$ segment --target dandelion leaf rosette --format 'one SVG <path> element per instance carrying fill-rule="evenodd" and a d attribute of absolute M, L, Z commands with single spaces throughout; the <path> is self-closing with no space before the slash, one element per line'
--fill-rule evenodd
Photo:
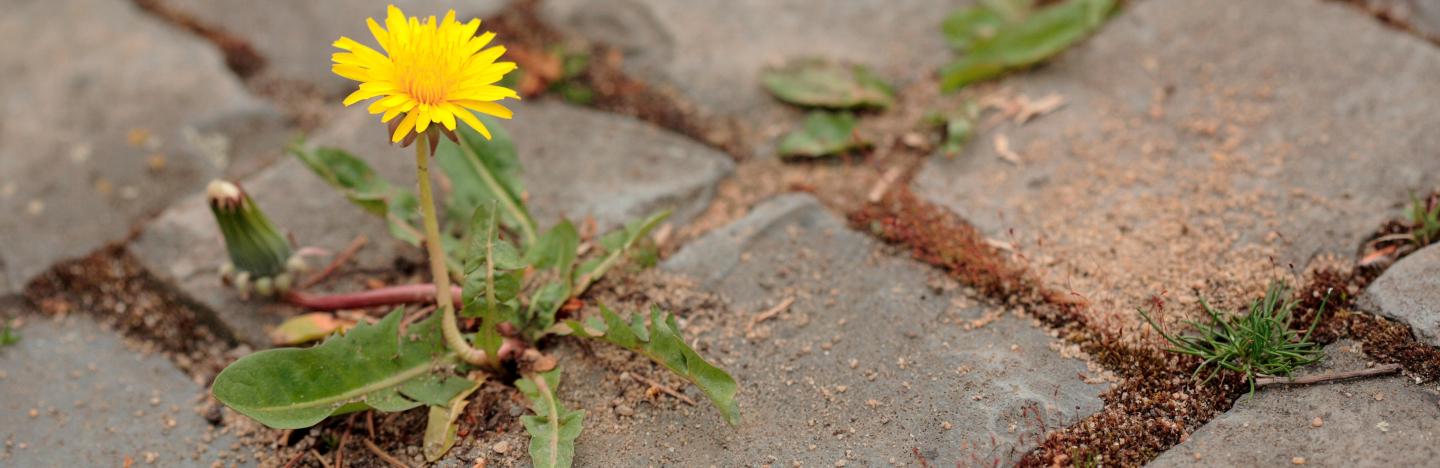
<path fill-rule="evenodd" d="M 407 410 L 421 405 L 446 406 L 456 395 L 474 386 L 472 381 L 440 371 L 443 366 L 454 362 L 454 356 L 446 350 L 439 327 L 438 315 L 410 325 L 404 332 L 400 331 L 401 311 L 396 310 L 377 323 L 359 325 L 344 335 L 334 335 L 321 344 L 310 348 L 284 348 L 261 351 L 237 360 L 218 375 L 212 388 L 215 397 L 227 406 L 272 428 L 285 429 L 309 427 L 330 416 L 371 408 L 387 412 Z"/>
<path fill-rule="evenodd" d="M 574 320 L 565 321 L 568 329 L 576 336 L 603 340 L 643 355 L 696 385 L 720 412 L 727 423 L 733 426 L 740 424 L 740 414 L 735 398 L 738 388 L 735 380 L 723 370 L 710 364 L 685 343 L 674 315 L 662 313 L 658 307 L 652 307 L 650 315 L 650 327 L 646 326 L 643 315 L 637 314 L 628 322 L 601 304 L 601 319 L 592 318 L 584 324 Z"/>

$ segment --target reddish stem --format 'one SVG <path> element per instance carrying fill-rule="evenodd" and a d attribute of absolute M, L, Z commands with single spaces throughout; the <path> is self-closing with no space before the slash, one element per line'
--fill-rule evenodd
<path fill-rule="evenodd" d="M 286 302 L 304 308 L 319 311 L 331 311 L 345 309 L 356 309 L 403 304 L 435 302 L 435 289 L 433 284 L 423 283 L 410 285 L 394 286 L 358 292 L 320 295 L 297 292 L 288 293 L 283 298 Z M 452 296 L 456 309 L 462 307 L 461 298 L 461 287 L 451 286 Z"/>

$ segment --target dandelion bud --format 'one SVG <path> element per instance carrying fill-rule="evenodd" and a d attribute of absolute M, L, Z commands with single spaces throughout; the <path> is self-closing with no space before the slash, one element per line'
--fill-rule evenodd
<path fill-rule="evenodd" d="M 242 293 L 247 293 L 253 279 L 257 292 L 267 296 L 273 293 L 274 277 L 292 270 L 296 257 L 288 241 L 282 236 L 254 202 L 237 184 L 215 179 L 207 186 L 207 197 L 213 214 L 224 238 L 230 261 L 226 266 L 222 266 L 222 277 L 233 277 L 235 285 Z"/>

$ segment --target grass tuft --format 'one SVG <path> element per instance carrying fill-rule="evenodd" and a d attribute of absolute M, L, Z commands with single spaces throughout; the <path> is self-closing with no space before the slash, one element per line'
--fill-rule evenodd
<path fill-rule="evenodd" d="M 1440 239 L 1440 193 L 1433 193 L 1423 199 L 1411 195 L 1412 203 L 1411 209 L 1412 237 L 1413 242 L 1419 247 L 1424 247 Z"/>
<path fill-rule="evenodd" d="M 1207 381 L 1222 370 L 1234 371 L 1244 376 L 1250 387 L 1250 394 L 1254 393 L 1256 379 L 1264 377 L 1287 377 L 1297 368 L 1318 362 L 1324 356 L 1320 346 L 1311 339 L 1328 299 L 1328 295 L 1303 335 L 1292 327 L 1292 313 L 1299 301 L 1289 298 L 1289 289 L 1278 281 L 1271 284 L 1264 298 L 1251 302 L 1247 314 L 1226 319 L 1202 298 L 1200 303 L 1213 322 L 1207 326 L 1190 320 L 1186 322 L 1202 333 L 1192 336 L 1167 334 L 1143 309 L 1139 309 L 1141 316 L 1174 346 L 1170 351 L 1197 357 L 1204 360 L 1195 370 L 1196 376 L 1207 367 L 1211 369 Z"/>

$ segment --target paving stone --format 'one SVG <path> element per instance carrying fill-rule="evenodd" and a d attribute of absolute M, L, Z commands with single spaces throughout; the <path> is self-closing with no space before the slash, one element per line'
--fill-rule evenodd
<path fill-rule="evenodd" d="M 1124 317 L 1125 327 L 1145 327 L 1133 311 L 1146 297 L 1168 293 L 1182 306 L 1171 310 L 1199 312 L 1196 290 L 1228 309 L 1261 294 L 1267 280 L 1309 267 L 1331 255 L 1347 259 L 1382 221 L 1399 216 L 1410 191 L 1424 192 L 1440 183 L 1440 131 L 1434 76 L 1440 76 L 1440 48 L 1382 25 L 1342 4 L 1302 0 L 1196 2 L 1159 0 L 1134 3 L 1108 22 L 1097 35 L 1062 54 L 1046 66 L 1004 79 L 1000 86 L 1035 100 L 1054 92 L 1068 100 L 1062 108 L 1024 124 L 991 117 L 965 153 L 954 158 L 935 156 L 920 170 L 913 185 L 917 193 L 960 214 L 990 236 L 1016 245 L 1051 282 L 1089 297 L 1098 314 Z M 1011 162 L 996 149 L 1002 136 L 1018 161 Z"/>
<path fill-rule="evenodd" d="M 0 100 L 0 214 L 0 260 L 7 272 L 1 275 L 0 293 L 15 290 L 59 259 L 83 254 L 107 241 L 123 238 L 131 224 L 165 207 L 173 198 L 192 191 L 234 162 L 254 155 L 231 151 L 229 140 L 262 138 L 282 125 L 276 112 L 246 93 L 210 45 L 144 14 L 129 2 L 81 0 L 26 0 L 7 3 L 5 16 L 0 17 L 0 43 L 22 45 L 24 50 L 0 55 L 0 69 L 5 77 Z"/>
<path fill-rule="evenodd" d="M 1289 466 L 1295 457 L 1302 457 L 1307 466 L 1429 466 L 1440 456 L 1440 396 L 1433 384 L 1417 385 L 1404 376 L 1395 376 L 1307 386 L 1264 388 L 1250 398 L 1242 397 L 1231 410 L 1217 417 L 1198 430 L 1185 442 L 1160 455 L 1151 465 L 1157 467 L 1184 466 Z M 1327 347 L 1325 362 L 1301 374 L 1362 369 L 1367 364 L 1356 342 L 1343 341 Z M 1311 423 L 1318 417 L 1322 422 L 1318 428 Z"/>
<path fill-rule="evenodd" d="M 1417 33 L 1434 41 L 1440 41 L 1440 1 L 1434 0 L 1361 0 L 1357 2 L 1367 9 L 1382 15 L 1387 20 L 1397 21 L 1411 28 Z"/>
<path fill-rule="evenodd" d="M 1264 172 L 1220 180 L 1203 189 L 1238 193 L 1262 188 L 1260 203 L 1277 215 L 1274 222 L 1234 227 L 1244 240 L 1260 240 L 1273 228 L 1292 243 L 1290 259 L 1303 261 L 1323 251 L 1350 254 L 1379 223 L 1399 213 L 1386 210 L 1411 192 L 1440 182 L 1439 134 L 1430 130 L 1440 125 L 1433 77 L 1440 73 L 1440 49 L 1383 26 L 1341 5 L 1294 0 L 1263 2 L 1228 0 L 1200 4 L 1173 0 L 1139 2 L 1116 17 L 1097 36 L 1066 53 L 1046 67 L 1003 82 L 1029 97 L 1058 92 L 1070 102 L 1058 111 L 1024 125 L 1004 124 L 982 135 L 961 158 L 933 158 L 919 174 L 916 189 L 932 200 L 945 204 L 992 234 L 1026 224 L 1032 214 L 1014 209 L 1017 200 L 1040 196 L 1059 179 L 1088 176 L 1075 161 L 1093 159 L 1054 137 L 1082 141 L 1120 132 L 1161 136 L 1174 151 L 1140 147 L 1143 137 L 1104 155 L 1106 168 L 1158 163 L 1182 171 L 1241 164 L 1267 167 Z M 1111 206 L 1149 202 L 1186 189 L 1163 180 L 1136 180 L 1117 188 L 1077 194 L 1063 204 Z M 990 137 L 1004 133 L 1025 162 L 1016 166 L 998 156 Z M 1149 117 L 1156 89 L 1172 92 L 1159 119 Z M 1214 144 L 1227 136 L 1224 124 L 1238 124 L 1240 135 L 1232 148 Z M 1234 96 L 1254 92 L 1251 102 L 1224 102 L 1215 95 Z M 1247 106 L 1266 115 L 1247 115 L 1225 106 Z M 1219 135 L 1205 127 L 1204 119 L 1219 119 Z M 1304 10 L 1304 21 L 1296 21 L 1292 13 Z M 1197 219 L 1215 214 L 1196 213 Z"/>
<path fill-rule="evenodd" d="M 663 0 L 554 0 L 543 3 L 544 11 L 550 21 L 591 40 L 618 46 L 625 54 L 627 68 L 641 78 L 675 87 L 712 112 L 754 119 L 753 111 L 776 106 L 759 85 L 759 74 L 765 66 L 801 56 L 816 56 L 865 64 L 898 83 L 920 78 L 951 58 L 939 29 L 945 15 L 967 3 L 944 0 L 857 0 L 842 2 L 818 0 L 715 0 L 679 2 Z"/>
<path fill-rule="evenodd" d="M 747 217 L 690 244 L 662 264 L 662 269 L 694 277 L 699 287 L 731 299 L 732 318 L 700 334 L 701 353 L 720 362 L 741 384 L 738 400 L 745 419 L 739 427 L 729 429 L 710 406 L 664 410 L 641 404 L 629 427 L 613 428 L 595 407 L 577 446 L 577 461 L 582 465 L 611 466 L 646 464 L 687 466 L 710 465 L 838 466 L 838 460 L 864 467 L 914 461 L 913 447 L 936 465 L 1012 463 L 1038 440 L 1039 426 L 1061 428 L 1099 409 L 1102 386 L 1086 384 L 1076 374 L 1087 372 L 1084 362 L 1062 358 L 1049 347 L 1053 341 L 1041 328 L 1008 313 L 968 332 L 959 322 L 982 319 L 986 308 L 966 305 L 958 294 L 934 292 L 926 283 L 937 272 L 892 254 L 865 235 L 852 231 L 808 195 L 786 195 L 757 206 Z M 618 392 L 612 372 L 600 366 L 569 366 L 568 382 L 582 382 L 565 388 L 566 400 L 605 403 Z M 798 298 L 786 313 L 765 323 L 767 337 L 747 342 L 744 329 L 753 315 L 789 296 Z"/>
<path fill-rule="evenodd" d="M 5 448 L 0 453 L 0 466 L 117 466 L 134 464 L 138 466 L 210 466 L 235 441 L 232 436 L 220 434 L 195 411 L 197 397 L 206 391 L 160 355 L 143 353 L 126 345 L 116 332 L 105 330 L 87 318 L 74 316 L 59 322 L 36 317 L 20 330 L 23 338 L 18 344 L 0 349 L 0 438 L 5 439 Z"/>
<path fill-rule="evenodd" d="M 355 83 L 331 73 L 331 56 L 336 50 L 331 44 L 340 37 L 346 36 L 373 46 L 374 40 L 366 25 L 366 18 L 375 18 L 383 24 L 387 4 L 395 4 L 411 16 L 442 16 L 450 9 L 457 10 L 457 19 L 489 15 L 503 8 L 508 2 L 504 0 L 315 0 L 298 1 L 286 0 L 254 0 L 241 2 L 208 0 L 166 0 L 167 4 L 192 15 L 201 21 L 220 26 L 230 33 L 246 39 L 267 62 L 263 75 L 303 81 L 316 85 L 329 94 L 338 96 L 353 90 Z"/>
<path fill-rule="evenodd" d="M 1364 310 L 1396 319 L 1408 324 L 1419 339 L 1433 346 L 1440 346 L 1440 245 L 1431 245 L 1404 257 L 1389 268 L 1368 287 L 1360 299 L 1360 306 Z"/>
<path fill-rule="evenodd" d="M 514 105 L 516 118 L 506 123 L 519 148 L 532 210 L 543 226 L 556 222 L 562 214 L 578 221 L 592 215 L 603 230 L 660 209 L 673 208 L 676 212 L 675 222 L 681 223 L 707 206 L 716 184 L 733 166 L 726 155 L 639 122 L 624 117 L 550 103 Z M 294 312 L 291 308 L 257 301 L 245 302 L 220 284 L 216 270 L 226 257 L 221 238 L 202 196 L 197 194 L 153 221 L 131 247 L 147 268 L 214 312 L 244 342 L 267 345 L 266 329 Z M 365 270 L 392 270 L 397 256 L 423 261 L 416 249 L 392 239 L 381 221 L 360 211 L 294 159 L 288 159 L 241 183 L 280 228 L 292 233 L 299 243 L 339 251 L 356 235 L 365 234 L 370 242 L 348 269 Z M 399 187 L 414 186 L 413 155 L 407 150 L 389 145 L 382 123 L 359 107 L 347 110 L 314 136 L 313 144 L 345 148 L 370 163 L 380 174 Z"/>

